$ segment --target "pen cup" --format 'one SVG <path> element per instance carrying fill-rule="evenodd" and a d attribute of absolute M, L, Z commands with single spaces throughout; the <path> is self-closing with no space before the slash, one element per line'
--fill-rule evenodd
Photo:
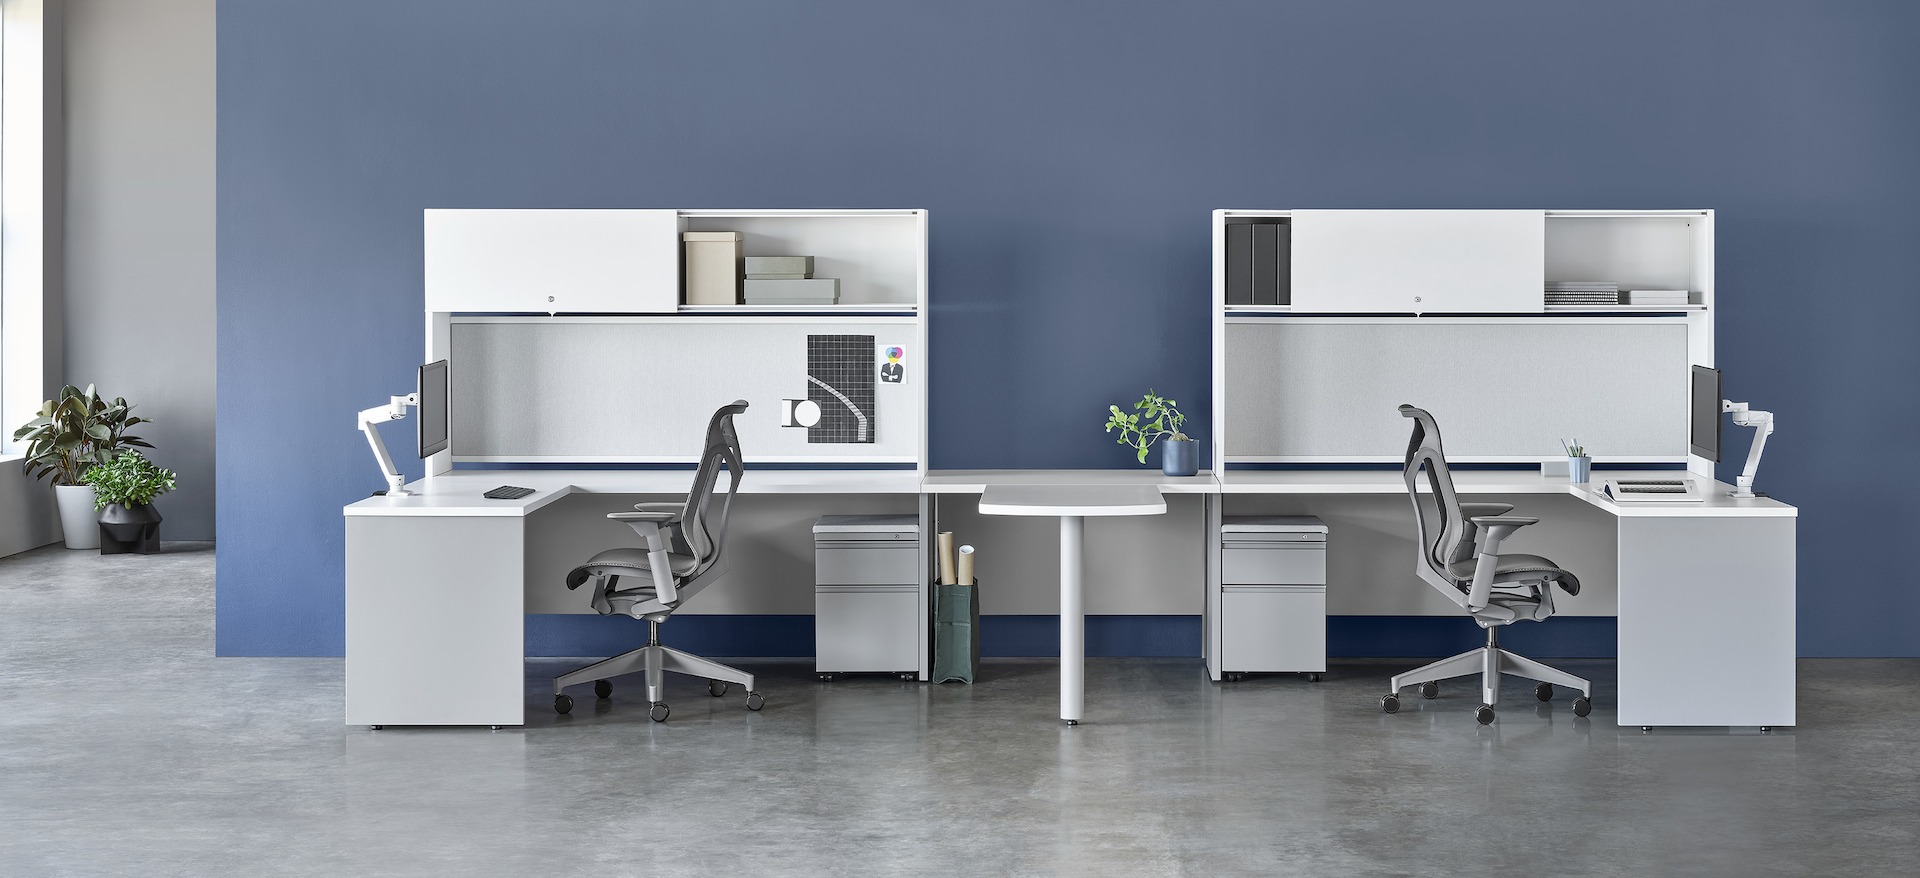
<path fill-rule="evenodd" d="M 1571 483 L 1582 484 L 1589 482 L 1591 466 L 1591 458 L 1586 456 L 1568 457 L 1568 476 Z"/>

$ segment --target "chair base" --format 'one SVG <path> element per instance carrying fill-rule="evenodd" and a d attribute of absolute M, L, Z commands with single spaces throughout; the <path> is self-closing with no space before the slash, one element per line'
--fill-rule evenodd
<path fill-rule="evenodd" d="M 644 672 L 647 700 L 656 704 L 664 701 L 664 673 L 670 672 L 740 685 L 751 693 L 754 689 L 754 675 L 730 666 L 663 645 L 658 642 L 658 623 L 650 623 L 650 643 L 640 648 L 604 660 L 554 678 L 554 694 L 561 695 L 565 687 L 584 682 L 602 680 L 628 674 Z"/>
<path fill-rule="evenodd" d="M 1583 697 L 1592 698 L 1590 681 L 1500 648 L 1490 635 L 1488 645 L 1456 655 L 1392 677 L 1390 681 L 1390 693 L 1397 696 L 1404 687 L 1476 674 L 1481 675 L 1482 703 L 1490 707 L 1498 702 L 1500 675 L 1507 674 L 1530 680 L 1578 689 Z"/>

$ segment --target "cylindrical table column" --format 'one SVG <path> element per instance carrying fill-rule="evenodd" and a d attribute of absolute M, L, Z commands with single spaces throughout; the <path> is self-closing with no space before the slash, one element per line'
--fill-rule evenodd
<path fill-rule="evenodd" d="M 1082 566 L 1083 518 L 1079 516 L 1061 516 L 1060 576 L 1061 590 L 1060 625 L 1061 717 L 1069 725 L 1077 725 L 1082 715 L 1084 663 L 1084 630 L 1082 600 Z"/>

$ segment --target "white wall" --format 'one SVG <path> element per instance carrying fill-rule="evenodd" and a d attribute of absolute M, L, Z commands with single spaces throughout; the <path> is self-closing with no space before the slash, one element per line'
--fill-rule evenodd
<path fill-rule="evenodd" d="M 179 489 L 160 501 L 166 539 L 213 539 L 214 535 L 215 261 L 215 0 L 67 0 L 65 74 L 67 138 L 64 379 L 136 403 L 136 413 L 157 421 L 136 431 L 157 446 L 150 456 L 179 474 Z"/>

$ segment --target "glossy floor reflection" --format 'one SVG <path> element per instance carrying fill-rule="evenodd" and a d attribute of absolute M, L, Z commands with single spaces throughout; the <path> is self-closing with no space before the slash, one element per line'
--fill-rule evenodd
<path fill-rule="evenodd" d="M 1920 660 L 1802 661 L 1799 728 L 1767 734 L 1705 730 L 1648 734 L 1613 726 L 1611 663 L 1562 663 L 1599 685 L 1593 716 L 1576 720 L 1565 700 L 1541 706 L 1519 680 L 1507 687 L 1498 724 L 1477 726 L 1474 689 L 1462 681 L 1433 703 L 1410 697 L 1397 716 L 1377 709 L 1386 676 L 1418 661 L 1340 663 L 1317 685 L 1289 675 L 1216 686 L 1191 658 L 1089 661 L 1087 724 L 1070 730 L 1056 721 L 1057 675 L 1048 661 L 991 661 L 977 686 L 933 686 L 874 676 L 821 685 L 804 663 L 752 662 L 768 706 L 750 714 L 738 690 L 715 700 L 698 681 L 672 680 L 670 721 L 652 724 L 632 682 L 601 703 L 581 686 L 572 716 L 552 715 L 546 681 L 578 661 L 529 662 L 529 725 L 521 731 L 346 728 L 339 659 L 213 658 L 211 548 L 181 544 L 149 559 L 47 549 L 0 561 L 0 875 L 533 875 L 557 870 L 636 875 L 813 875 L 1906 874 L 1920 851 L 1920 742 L 1902 698 L 1920 683 Z"/>

